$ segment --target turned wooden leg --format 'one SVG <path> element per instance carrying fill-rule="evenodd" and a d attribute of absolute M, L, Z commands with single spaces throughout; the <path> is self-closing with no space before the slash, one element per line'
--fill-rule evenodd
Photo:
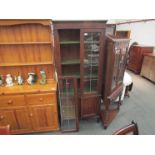
<path fill-rule="evenodd" d="M 97 121 L 98 124 L 100 122 L 100 118 L 98 116 Z"/>
<path fill-rule="evenodd" d="M 103 125 L 104 129 L 107 129 L 108 125 L 104 123 Z"/>

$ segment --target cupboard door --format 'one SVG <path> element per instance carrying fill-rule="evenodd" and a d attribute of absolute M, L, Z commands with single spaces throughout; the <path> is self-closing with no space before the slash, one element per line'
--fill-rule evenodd
<path fill-rule="evenodd" d="M 118 70 L 118 84 L 123 83 L 123 79 L 126 66 L 127 62 L 127 56 L 128 48 L 127 44 L 123 44 L 125 45 L 121 45 L 120 52 L 120 56 Z"/>
<path fill-rule="evenodd" d="M 82 39 L 82 48 L 81 55 L 82 63 L 81 70 L 82 76 L 81 83 L 82 93 L 84 94 L 93 93 L 97 94 L 99 91 L 99 77 L 100 73 L 99 72 L 99 68 L 101 67 L 100 63 L 100 59 L 102 50 L 102 31 L 104 30 L 94 29 L 85 29 L 87 30 L 83 30 L 81 35 Z"/>
<path fill-rule="evenodd" d="M 120 54 L 120 49 L 115 48 L 114 57 L 114 64 L 113 68 L 112 81 L 111 90 L 113 90 L 116 86 L 117 88 L 118 75 L 118 71 L 120 60 L 120 56 L 121 52 Z"/>
<path fill-rule="evenodd" d="M 22 133 L 26 132 L 24 133 L 31 131 L 32 129 L 30 121 L 29 114 L 27 108 L 17 108 L 19 109 L 15 109 L 15 114 L 18 126 L 17 132 L 16 130 L 14 133 Z"/>
<path fill-rule="evenodd" d="M 61 121 L 61 129 L 63 132 L 72 131 L 77 131 L 78 129 L 78 123 L 79 125 L 78 118 L 78 114 L 77 109 L 78 111 L 77 98 L 77 81 L 76 79 L 71 77 L 72 78 L 67 77 L 69 78 L 59 78 L 59 95 L 60 103 Z"/>
<path fill-rule="evenodd" d="M 115 42 L 114 51 L 114 64 L 113 68 L 112 81 L 111 90 L 113 90 L 119 85 L 122 83 L 123 83 L 123 79 L 126 66 L 127 62 L 127 57 L 128 47 L 128 43 L 121 43 L 117 42 L 116 44 Z"/>
<path fill-rule="evenodd" d="M 95 116 L 99 113 L 100 97 L 95 96 L 87 97 L 89 96 L 82 98 L 81 99 L 81 117 L 84 118 L 88 117 Z"/>
<path fill-rule="evenodd" d="M 46 106 L 34 106 L 30 107 L 30 114 L 29 114 L 31 119 L 32 125 L 34 130 L 41 131 L 48 130 L 46 131 L 50 130 L 49 131 L 53 129 L 58 129 L 58 121 L 57 110 L 55 106 L 53 105 L 48 105 Z"/>
<path fill-rule="evenodd" d="M 121 102 L 120 97 L 123 90 L 123 78 L 126 65 L 129 40 L 127 39 L 118 39 L 114 37 L 110 36 L 107 36 L 106 49 L 105 47 L 107 55 L 106 56 L 107 62 L 106 60 L 105 78 L 103 90 L 103 104 L 101 104 L 101 116 L 104 127 L 106 128 L 109 124 L 114 118 L 116 114 L 119 110 L 119 106 Z"/>
<path fill-rule="evenodd" d="M 11 110 L 0 110 L 0 126 L 7 125 L 9 124 L 11 128 L 11 132 L 13 132 L 17 130 L 18 130 L 18 125 L 17 120 L 15 115 L 15 111 Z"/>
<path fill-rule="evenodd" d="M 5 125 L 9 124 L 11 128 L 11 133 L 13 134 L 26 132 L 31 131 L 30 120 L 29 122 L 28 112 L 26 108 L 17 108 L 19 109 L 15 109 L 7 110 L 8 109 L 2 110 L 0 112 L 0 125 Z"/>

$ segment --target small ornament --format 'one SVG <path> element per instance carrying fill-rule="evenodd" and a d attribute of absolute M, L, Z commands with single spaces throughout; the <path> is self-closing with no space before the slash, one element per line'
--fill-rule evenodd
<path fill-rule="evenodd" d="M 22 85 L 24 81 L 23 77 L 20 75 L 18 75 L 16 79 L 17 80 L 17 84 L 20 85 Z"/>
<path fill-rule="evenodd" d="M 13 79 L 10 74 L 7 74 L 6 77 L 6 86 L 8 87 L 13 86 Z"/>
<path fill-rule="evenodd" d="M 1 74 L 0 76 L 0 86 L 4 85 L 3 84 L 3 78 Z"/>
<path fill-rule="evenodd" d="M 32 85 L 33 84 L 37 81 L 37 75 L 34 73 L 28 73 L 29 76 L 27 80 L 28 84 Z"/>
<path fill-rule="evenodd" d="M 42 70 L 41 72 L 40 70 L 41 77 L 40 84 L 46 84 L 46 74 L 44 70 Z"/>

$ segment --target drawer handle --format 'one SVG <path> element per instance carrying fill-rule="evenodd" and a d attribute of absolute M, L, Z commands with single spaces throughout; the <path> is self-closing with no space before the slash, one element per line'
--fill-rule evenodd
<path fill-rule="evenodd" d="M 38 99 L 41 101 L 43 101 L 43 98 Z"/>
<path fill-rule="evenodd" d="M 31 112 L 29 116 L 32 117 L 33 115 Z"/>
<path fill-rule="evenodd" d="M 0 120 L 3 120 L 4 118 L 4 116 L 2 114 L 0 117 Z"/>
<path fill-rule="evenodd" d="M 10 100 L 9 99 L 8 104 L 12 104 L 13 102 L 14 101 Z"/>

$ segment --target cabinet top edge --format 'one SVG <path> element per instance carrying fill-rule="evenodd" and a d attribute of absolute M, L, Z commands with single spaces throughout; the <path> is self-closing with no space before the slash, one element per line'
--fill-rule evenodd
<path fill-rule="evenodd" d="M 139 47 L 150 48 L 155 48 L 153 46 L 143 45 L 140 44 L 136 45 L 131 45 L 135 47 Z"/>
<path fill-rule="evenodd" d="M 116 38 L 116 36 L 112 36 L 108 35 L 107 36 L 106 35 L 107 39 L 111 40 L 113 42 L 128 42 L 132 39 L 122 38 Z"/>
<path fill-rule="evenodd" d="M 8 26 L 15 25 L 30 24 L 40 24 L 45 26 L 49 26 L 52 25 L 52 20 L 48 19 L 0 19 L 0 26 Z"/>
<path fill-rule="evenodd" d="M 92 29 L 97 28 L 106 28 L 106 21 L 84 21 L 80 20 L 82 21 L 53 21 L 54 28 L 57 29 L 74 29 L 89 28 L 94 28 Z"/>
<path fill-rule="evenodd" d="M 144 56 L 147 56 L 155 58 L 155 53 L 145 53 Z"/>
<path fill-rule="evenodd" d="M 72 22 L 76 23 L 81 22 L 81 23 L 84 22 L 97 22 L 106 23 L 108 21 L 106 20 L 53 20 L 53 23 L 71 23 L 69 22 L 73 23 Z M 109 25 L 109 24 L 108 23 L 108 25 Z"/>

